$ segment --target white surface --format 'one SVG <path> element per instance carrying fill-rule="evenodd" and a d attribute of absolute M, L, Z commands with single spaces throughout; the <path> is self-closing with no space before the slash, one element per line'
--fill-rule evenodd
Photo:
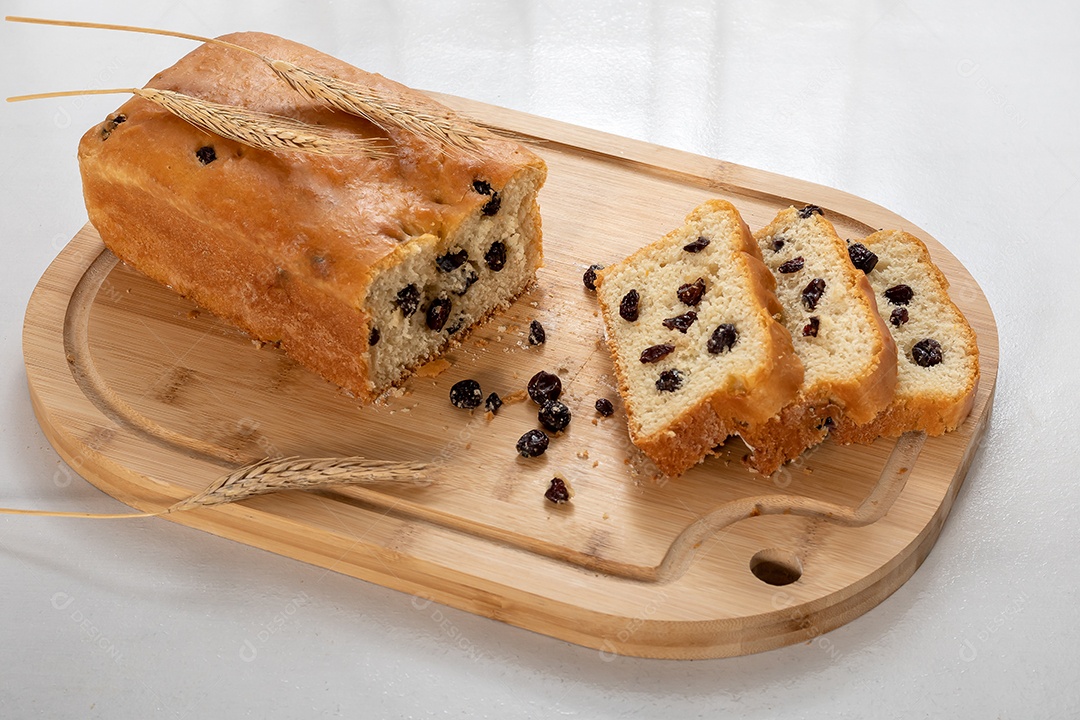
<path fill-rule="evenodd" d="M 1080 5 L 1068 2 L 945 4 L 931 0 L 809 3 L 525 2 L 138 2 L 112 0 L 106 10 L 81 3 L 2 1 L 3 12 L 160 26 L 207 34 L 254 28 L 285 35 L 416 87 L 457 94 L 841 188 L 892 209 L 933 234 L 965 263 L 990 298 L 1001 332 L 1001 367 L 992 425 L 934 552 L 910 581 L 880 606 L 819 642 L 741 658 L 691 663 L 602 658 L 596 652 L 432 604 L 419 609 L 408 596 L 159 520 L 112 522 L 0 517 L 0 718 L 293 717 L 744 717 L 1063 718 L 1080 716 L 1080 570 L 1077 565 L 1080 314 L 1075 208 L 1080 201 L 1080 43 Z M 110 512 L 125 508 L 65 469 L 41 434 L 30 410 L 20 347 L 21 320 L 30 292 L 49 261 L 85 221 L 75 157 L 77 138 L 121 101 L 109 96 L 0 107 L 2 264 L 0 505 Z M 6 24 L 0 28 L 1 93 L 140 84 L 193 46 L 182 40 Z"/>

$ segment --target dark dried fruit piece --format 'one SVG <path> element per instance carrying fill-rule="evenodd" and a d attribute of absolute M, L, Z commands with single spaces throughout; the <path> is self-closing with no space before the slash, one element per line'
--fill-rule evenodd
<path fill-rule="evenodd" d="M 705 292 L 706 288 L 704 279 L 700 277 L 692 283 L 682 284 L 677 291 L 677 296 L 681 302 L 689 306 L 697 306 L 700 302 Z"/>
<path fill-rule="evenodd" d="M 459 315 L 455 322 L 450 326 L 446 328 L 447 335 L 452 335 L 460 331 L 464 327 L 465 321 L 465 315 Z"/>
<path fill-rule="evenodd" d="M 884 295 L 893 305 L 906 305 L 910 302 L 914 295 L 912 288 L 905 284 L 899 284 L 885 290 Z"/>
<path fill-rule="evenodd" d="M 548 402 L 558 399 L 561 394 L 562 386 L 561 380 L 557 375 L 544 371 L 540 371 L 533 376 L 530 380 L 527 387 L 528 393 L 531 399 L 537 404 L 542 406 Z"/>
<path fill-rule="evenodd" d="M 820 278 L 815 278 L 806 285 L 802 292 L 802 304 L 810 311 L 815 310 L 819 302 L 825 291 L 826 283 L 824 279 Z"/>
<path fill-rule="evenodd" d="M 493 191 L 491 185 L 486 181 L 479 179 L 474 180 L 472 187 L 476 193 L 484 195 L 491 195 Z"/>
<path fill-rule="evenodd" d="M 415 313 L 419 305 L 420 296 L 420 292 L 415 284 L 410 284 L 398 292 L 396 301 L 404 316 L 408 317 Z"/>
<path fill-rule="evenodd" d="M 808 337 L 817 337 L 819 332 L 820 322 L 819 318 L 816 316 L 812 316 L 802 330 L 802 335 Z"/>
<path fill-rule="evenodd" d="M 814 214 L 824 216 L 823 210 L 818 206 L 810 204 L 805 206 L 797 212 L 800 218 L 807 219 Z"/>
<path fill-rule="evenodd" d="M 106 141 L 119 124 L 121 124 L 127 120 L 126 115 L 120 113 L 108 116 L 101 130 L 101 139 Z"/>
<path fill-rule="evenodd" d="M 909 313 L 906 307 L 899 307 L 892 310 L 889 320 L 892 325 L 898 327 L 908 322 L 909 318 Z"/>
<path fill-rule="evenodd" d="M 729 323 L 725 323 L 718 326 L 712 334 L 707 343 L 707 349 L 710 354 L 719 354 L 727 350 L 731 350 L 738 339 L 738 333 L 734 325 Z"/>
<path fill-rule="evenodd" d="M 498 213 L 501 207 L 501 198 L 498 192 L 492 192 L 491 198 L 482 208 L 482 214 L 485 216 L 492 216 Z"/>
<path fill-rule="evenodd" d="M 553 433 L 558 433 L 565 429 L 569 424 L 571 420 L 571 411 L 565 404 L 558 400 L 554 400 L 545 404 L 538 412 L 538 420 L 545 428 Z"/>
<path fill-rule="evenodd" d="M 465 275 L 463 279 L 464 285 L 460 290 L 455 290 L 454 294 L 458 296 L 462 296 L 466 294 L 470 287 L 478 281 L 479 277 L 477 272 L 470 267 Z"/>
<path fill-rule="evenodd" d="M 786 239 L 782 237 L 778 237 L 773 240 L 772 244 L 772 248 L 774 252 L 779 252 L 783 248 L 786 243 Z"/>
<path fill-rule="evenodd" d="M 597 275 L 597 271 L 602 270 L 605 266 L 597 264 L 593 264 L 587 269 L 583 275 L 583 283 L 586 288 L 592 291 L 596 291 L 596 286 L 595 284 Z"/>
<path fill-rule="evenodd" d="M 480 386 L 477 381 L 470 379 L 465 379 L 456 383 L 451 387 L 450 394 L 450 401 L 455 407 L 463 409 L 472 409 L 477 407 L 483 402 L 483 398 Z"/>
<path fill-rule="evenodd" d="M 466 250 L 462 249 L 456 252 L 448 252 L 436 259 L 436 265 L 441 272 L 451 272 L 462 266 L 468 259 L 468 254 Z"/>
<path fill-rule="evenodd" d="M 801 255 L 785 262 L 778 267 L 778 272 L 785 274 L 793 273 L 803 269 L 805 262 Z"/>
<path fill-rule="evenodd" d="M 657 362 L 671 353 L 675 350 L 675 346 L 671 344 L 658 344 L 646 348 L 640 355 L 640 363 L 647 364 Z"/>
<path fill-rule="evenodd" d="M 939 342 L 931 338 L 927 338 L 916 343 L 912 349 L 912 356 L 917 365 L 924 367 L 932 367 L 942 362 L 943 358 L 943 350 Z"/>
<path fill-rule="evenodd" d="M 377 327 L 372 327 L 369 333 L 369 346 L 373 346 L 378 343 L 381 337 L 381 333 Z"/>
<path fill-rule="evenodd" d="M 683 250 L 692 253 L 698 253 L 710 244 L 710 240 L 703 236 L 699 236 L 696 240 L 684 246 Z"/>
<path fill-rule="evenodd" d="M 486 411 L 496 415 L 503 404 L 503 401 L 497 393 L 493 392 L 486 398 L 484 403 Z"/>
<path fill-rule="evenodd" d="M 429 329 L 436 331 L 442 330 L 450 314 L 452 307 L 452 302 L 447 298 L 437 298 L 431 302 L 426 311 L 426 323 Z"/>
<path fill-rule="evenodd" d="M 541 323 L 536 320 L 531 320 L 530 327 L 528 338 L 529 345 L 543 345 L 546 341 L 546 332 Z"/>
<path fill-rule="evenodd" d="M 484 258 L 486 264 L 492 271 L 499 272 L 505 265 L 507 257 L 506 247 L 504 243 L 500 241 L 495 241 L 486 252 Z"/>
<path fill-rule="evenodd" d="M 632 289 L 623 297 L 620 303 L 619 314 L 625 321 L 633 322 L 638 319 L 639 313 L 640 295 L 636 289 Z"/>
<path fill-rule="evenodd" d="M 605 398 L 601 398 L 596 400 L 594 407 L 599 414 L 605 417 L 610 417 L 614 412 L 614 407 L 611 401 Z"/>
<path fill-rule="evenodd" d="M 532 429 L 523 434 L 516 443 L 516 451 L 523 457 L 537 457 L 544 454 L 548 447 L 549 443 L 549 438 L 542 430 Z"/>
<path fill-rule="evenodd" d="M 878 261 L 878 256 L 860 243 L 855 243 L 848 246 L 849 257 L 853 265 L 858 269 L 863 270 L 864 274 L 868 274 L 875 268 Z"/>
<path fill-rule="evenodd" d="M 664 319 L 661 324 L 668 329 L 673 329 L 685 334 L 689 328 L 697 319 L 697 313 L 693 311 L 687 311 L 686 313 L 673 317 Z"/>
<path fill-rule="evenodd" d="M 682 385 L 684 376 L 682 372 L 676 369 L 670 369 L 662 372 L 656 382 L 656 387 L 658 391 L 665 392 L 672 392 L 679 389 Z"/>
<path fill-rule="evenodd" d="M 216 152 L 212 146 L 202 146 L 194 153 L 202 165 L 207 165 L 216 160 Z"/>
<path fill-rule="evenodd" d="M 544 497 L 555 504 L 561 504 L 569 502 L 571 498 L 571 493 L 563 479 L 556 477 L 550 481 L 550 486 L 545 492 Z"/>

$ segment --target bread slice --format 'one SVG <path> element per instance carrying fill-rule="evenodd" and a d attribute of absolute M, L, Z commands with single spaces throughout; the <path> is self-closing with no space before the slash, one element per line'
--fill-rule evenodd
<path fill-rule="evenodd" d="M 830 434 L 834 441 L 842 443 L 868 443 L 880 436 L 894 437 L 908 431 L 922 430 L 933 436 L 957 429 L 973 406 L 979 378 L 979 352 L 975 334 L 961 312 L 948 296 L 948 281 L 932 260 L 926 247 L 918 238 L 903 231 L 885 230 L 869 236 L 860 244 L 877 258 L 867 276 L 875 294 L 882 317 L 886 319 L 898 351 L 898 380 L 894 400 L 870 422 L 860 424 L 848 417 L 840 418 Z M 852 257 L 870 257 L 853 245 Z"/>
<path fill-rule="evenodd" d="M 846 245 L 817 206 L 807 206 L 799 211 L 793 207 L 781 211 L 769 225 L 754 234 L 765 262 L 776 278 L 778 298 L 782 306 L 782 321 L 791 334 L 795 351 L 805 368 L 804 380 L 795 400 L 774 418 L 747 428 L 738 433 L 752 450 L 747 460 L 750 467 L 766 476 L 825 438 L 831 426 L 844 416 L 857 423 L 869 422 L 892 401 L 897 377 L 896 349 L 893 340 L 877 310 L 873 292 L 863 272 L 852 265 Z"/>
<path fill-rule="evenodd" d="M 152 87 L 307 122 L 343 138 L 375 138 L 392 152 L 385 158 L 261 150 L 202 131 L 143 98 L 133 98 L 81 138 L 79 159 L 87 211 L 104 242 L 120 259 L 259 339 L 278 343 L 294 359 L 362 399 L 371 400 L 420 365 L 455 345 L 482 319 L 511 302 L 532 283 L 541 260 L 541 224 L 536 197 L 547 171 L 544 162 L 521 144 L 492 136 L 473 151 L 453 150 L 400 127 L 381 128 L 293 91 L 263 60 L 216 45 L 203 45 L 151 80 Z M 238 33 L 224 38 L 263 55 L 359 86 L 407 112 L 444 119 L 475 135 L 479 128 L 422 94 L 299 44 L 262 33 Z"/>
<path fill-rule="evenodd" d="M 680 228 L 597 274 L 596 286 L 609 346 L 627 414 L 630 438 L 667 475 L 677 475 L 704 459 L 717 446 L 746 423 L 763 423 L 791 401 L 803 379 L 802 365 L 794 354 L 789 334 L 772 316 L 781 310 L 773 291 L 774 283 L 747 228 L 736 209 L 728 201 L 711 200 L 692 211 Z"/>

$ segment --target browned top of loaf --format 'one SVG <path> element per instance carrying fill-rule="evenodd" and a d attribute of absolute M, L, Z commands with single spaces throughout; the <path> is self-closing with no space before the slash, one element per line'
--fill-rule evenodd
<path fill-rule="evenodd" d="M 403 130 L 380 128 L 363 119 L 330 109 L 290 88 L 263 60 L 237 50 L 206 43 L 154 77 L 146 86 L 176 91 L 202 99 L 285 116 L 355 136 L 388 138 L 393 149 L 392 157 L 371 160 L 359 154 L 326 156 L 294 151 L 271 152 L 242 145 L 199 130 L 151 102 L 134 96 L 118 110 L 128 118 L 103 142 L 100 124 L 87 132 L 81 140 L 78 156 L 86 184 L 100 178 L 110 183 L 137 186 L 165 198 L 184 214 L 232 226 L 259 243 L 283 268 L 345 298 L 358 298 L 368 284 L 371 268 L 412 237 L 428 234 L 444 236 L 491 198 L 472 190 L 474 179 L 487 180 L 497 191 L 523 166 L 544 167 L 541 159 L 517 143 L 500 138 L 485 140 L 478 154 L 448 149 Z M 236 33 L 221 38 L 273 58 L 372 89 L 411 108 L 437 115 L 453 114 L 448 108 L 409 88 L 292 41 L 261 33 Z M 213 146 L 218 160 L 203 166 L 193 153 L 205 144 Z"/>

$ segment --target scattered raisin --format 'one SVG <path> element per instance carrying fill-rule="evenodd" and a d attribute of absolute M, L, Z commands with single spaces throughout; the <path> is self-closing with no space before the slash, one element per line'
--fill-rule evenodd
<path fill-rule="evenodd" d="M 814 214 L 824 216 L 823 210 L 818 206 L 810 204 L 805 206 L 800 210 L 798 212 L 799 218 L 808 219 Z"/>
<path fill-rule="evenodd" d="M 811 316 L 808 323 L 802 330 L 802 335 L 808 337 L 817 337 L 819 332 L 820 322 L 819 318 L 816 316 Z"/>
<path fill-rule="evenodd" d="M 538 413 L 538 420 L 546 429 L 553 433 L 557 433 L 565 429 L 569 424 L 571 420 L 571 411 L 565 404 L 558 400 L 554 400 L 544 404 Z"/>
<path fill-rule="evenodd" d="M 601 398 L 596 400 L 594 407 L 599 414 L 604 417 L 610 417 L 614 412 L 614 407 L 611 401 L 606 398 Z"/>
<path fill-rule="evenodd" d="M 592 264 L 585 272 L 583 276 L 583 283 L 586 288 L 592 291 L 596 291 L 596 286 L 595 284 L 597 271 L 602 270 L 605 266 L 597 264 Z"/>
<path fill-rule="evenodd" d="M 482 212 L 484 216 L 492 216 L 498 213 L 501 207 L 501 198 L 498 192 L 492 192 L 491 198 L 482 208 Z"/>
<path fill-rule="evenodd" d="M 503 404 L 503 401 L 497 393 L 493 392 L 486 398 L 484 403 L 486 411 L 496 415 Z"/>
<path fill-rule="evenodd" d="M 372 327 L 369 334 L 369 346 L 373 346 L 378 343 L 381 337 L 381 333 L 377 327 Z"/>
<path fill-rule="evenodd" d="M 786 243 L 786 239 L 782 237 L 778 237 L 773 239 L 772 244 L 772 249 L 774 252 L 778 252 L 784 247 Z"/>
<path fill-rule="evenodd" d="M 202 165 L 207 165 L 216 160 L 216 152 L 212 146 L 202 146 L 194 153 Z"/>
<path fill-rule="evenodd" d="M 470 267 L 467 271 L 463 278 L 464 284 L 460 290 L 453 291 L 455 295 L 462 296 L 466 294 L 470 287 L 478 281 L 479 277 L 477 272 Z"/>
<path fill-rule="evenodd" d="M 698 253 L 710 244 L 710 240 L 703 236 L 699 236 L 696 240 L 684 246 L 683 250 L 692 253 Z"/>
<path fill-rule="evenodd" d="M 451 312 L 452 304 L 448 298 L 437 298 L 431 302 L 426 311 L 426 323 L 429 329 L 436 331 L 442 330 Z"/>
<path fill-rule="evenodd" d="M 468 260 L 468 254 L 466 250 L 462 249 L 457 252 L 448 252 L 442 256 L 436 259 L 436 265 L 440 271 L 446 273 L 451 272 L 462 266 Z"/>
<path fill-rule="evenodd" d="M 516 443 L 517 452 L 523 457 L 537 457 L 544 454 L 548 447 L 549 443 L 549 438 L 543 431 L 536 429 L 532 429 L 523 434 Z"/>
<path fill-rule="evenodd" d="M 785 262 L 778 267 L 778 271 L 783 274 L 788 274 L 796 272 L 803 269 L 805 263 L 802 255 Z"/>
<path fill-rule="evenodd" d="M 647 364 L 657 362 L 671 353 L 675 350 L 675 346 L 671 344 L 658 344 L 646 348 L 640 355 L 640 363 Z"/>
<path fill-rule="evenodd" d="M 483 398 L 480 386 L 477 381 L 470 379 L 465 379 L 456 383 L 451 387 L 450 394 L 450 400 L 453 406 L 462 409 L 472 409 L 477 407 L 483 402 Z"/>
<path fill-rule="evenodd" d="M 493 191 L 491 185 L 486 181 L 478 179 L 474 181 L 472 186 L 475 192 L 484 195 L 491 195 Z"/>
<path fill-rule="evenodd" d="M 931 338 L 927 338 L 916 343 L 912 349 L 912 356 L 917 365 L 924 367 L 932 367 L 942 362 L 943 358 L 943 350 L 939 342 Z"/>
<path fill-rule="evenodd" d="M 571 498 L 570 492 L 563 479 L 556 477 L 550 481 L 550 486 L 545 492 L 544 497 L 548 500 L 556 504 L 561 504 L 569 502 Z"/>
<path fill-rule="evenodd" d="M 864 274 L 869 274 L 875 267 L 878 261 L 878 256 L 860 243 L 855 243 L 848 246 L 849 257 L 853 265 L 858 269 L 863 270 Z"/>
<path fill-rule="evenodd" d="M 825 280 L 821 278 L 815 278 L 806 285 L 802 292 L 802 301 L 804 306 L 810 311 L 815 310 L 820 300 L 824 293 L 826 286 Z"/>
<path fill-rule="evenodd" d="M 558 399 L 561 394 L 562 386 L 561 380 L 557 375 L 543 371 L 539 371 L 530 380 L 527 387 L 530 398 L 537 404 L 542 406 L 548 402 Z"/>
<path fill-rule="evenodd" d="M 677 296 L 682 303 L 689 306 L 697 306 L 705 293 L 706 287 L 704 279 L 699 277 L 694 283 L 689 283 L 681 285 L 677 291 Z"/>
<path fill-rule="evenodd" d="M 639 309 L 640 297 L 637 289 L 632 289 L 623 297 L 620 303 L 619 312 L 620 316 L 626 321 L 633 322 L 637 320 L 639 315 Z"/>
<path fill-rule="evenodd" d="M 718 326 L 712 334 L 707 343 L 707 349 L 710 354 L 719 354 L 727 350 L 731 350 L 738 339 L 738 333 L 733 324 L 725 323 Z"/>
<path fill-rule="evenodd" d="M 420 292 L 415 284 L 410 284 L 398 292 L 396 302 L 405 317 L 408 317 L 415 313 L 419 305 L 420 296 Z"/>
<path fill-rule="evenodd" d="M 892 310 L 889 320 L 892 325 L 898 327 L 908 322 L 909 318 L 909 313 L 906 307 L 899 307 Z"/>
<path fill-rule="evenodd" d="M 693 311 L 687 311 L 686 313 L 673 317 L 664 319 L 662 323 L 665 328 L 677 330 L 685 335 L 689 328 L 697 319 L 697 313 Z"/>
<path fill-rule="evenodd" d="M 534 319 L 530 324 L 530 328 L 528 338 L 529 345 L 543 345 L 546 341 L 546 331 L 540 322 Z"/>
<path fill-rule="evenodd" d="M 665 392 L 672 392 L 679 389 L 682 385 L 683 379 L 683 373 L 676 369 L 670 369 L 662 372 L 656 382 L 656 387 L 658 391 Z"/>
<path fill-rule="evenodd" d="M 499 272 L 505 265 L 507 256 L 505 243 L 496 240 L 489 248 L 485 254 L 484 258 L 487 265 L 492 271 Z"/>
<path fill-rule="evenodd" d="M 912 288 L 905 284 L 899 284 L 885 290 L 884 295 L 893 305 L 906 305 L 910 302 L 914 295 Z"/>

